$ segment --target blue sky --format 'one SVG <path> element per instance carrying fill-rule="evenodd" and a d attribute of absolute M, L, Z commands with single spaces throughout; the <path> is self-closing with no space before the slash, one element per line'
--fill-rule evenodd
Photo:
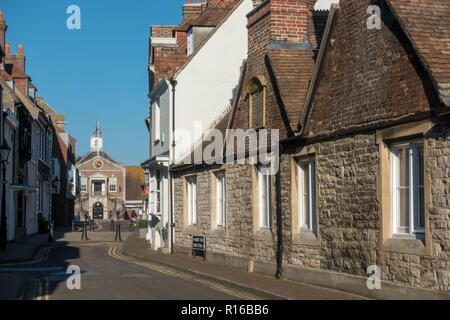
<path fill-rule="evenodd" d="M 23 44 L 26 57 L 26 71 L 31 77 L 38 90 L 38 96 L 43 96 L 48 104 L 58 112 L 66 115 L 67 131 L 77 139 L 77 154 L 82 155 L 89 151 L 89 136 L 95 128 L 96 121 L 100 121 L 104 137 L 104 149 L 117 160 L 128 165 L 136 165 L 148 158 L 148 134 L 144 121 L 148 114 L 148 79 L 147 72 L 149 27 L 153 24 L 177 24 L 181 22 L 182 16 L 181 6 L 185 0 L 38 0 L 1 0 L 0 9 L 8 26 L 6 41 L 11 43 L 11 53 L 17 53 L 17 45 Z M 67 7 L 74 4 L 81 8 L 81 30 L 68 30 L 65 22 L 69 16 L 66 12 Z"/>

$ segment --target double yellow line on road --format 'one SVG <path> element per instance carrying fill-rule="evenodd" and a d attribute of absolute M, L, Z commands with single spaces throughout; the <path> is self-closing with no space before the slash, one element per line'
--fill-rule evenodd
<path fill-rule="evenodd" d="M 117 247 L 110 247 L 108 251 L 108 255 L 119 260 L 134 264 L 139 265 L 152 270 L 174 277 L 184 279 L 190 281 L 199 283 L 208 287 L 216 290 L 236 297 L 240 299 L 247 300 L 255 300 L 254 298 L 247 296 L 243 294 L 220 287 L 212 284 L 206 281 L 187 276 L 185 275 L 168 270 L 156 265 L 131 259 L 117 254 Z"/>
<path fill-rule="evenodd" d="M 49 300 L 49 294 L 47 294 L 51 291 L 49 289 L 50 285 L 49 281 L 42 279 L 43 280 L 38 280 L 38 294 L 42 294 L 36 297 L 35 300 Z"/>

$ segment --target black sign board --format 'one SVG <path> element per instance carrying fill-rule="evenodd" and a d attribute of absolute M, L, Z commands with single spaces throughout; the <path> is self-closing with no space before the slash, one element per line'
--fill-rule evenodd
<path fill-rule="evenodd" d="M 192 255 L 195 257 L 198 253 L 201 257 L 202 255 L 205 261 L 206 259 L 206 237 L 204 236 L 193 236 L 192 251 Z"/>

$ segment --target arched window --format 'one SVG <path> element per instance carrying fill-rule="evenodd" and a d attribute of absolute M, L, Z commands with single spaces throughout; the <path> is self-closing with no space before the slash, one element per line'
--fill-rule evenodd
<path fill-rule="evenodd" d="M 249 128 L 257 129 L 265 126 L 266 87 L 266 83 L 262 78 L 258 77 L 253 77 L 250 81 L 247 86 L 247 92 L 249 95 Z"/>

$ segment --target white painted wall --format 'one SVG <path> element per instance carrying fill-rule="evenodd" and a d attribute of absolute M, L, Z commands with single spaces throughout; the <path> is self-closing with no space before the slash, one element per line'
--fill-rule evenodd
<path fill-rule="evenodd" d="M 329 9 L 332 3 L 339 3 L 339 0 L 317 0 L 317 1 L 315 5 L 315 9 Z"/>
<path fill-rule="evenodd" d="M 247 56 L 247 21 L 246 14 L 253 9 L 252 0 L 245 0 L 215 32 L 181 72 L 176 77 L 177 81 L 175 103 L 175 130 L 183 129 L 186 131 L 180 135 L 176 134 L 175 161 L 190 148 L 191 144 L 201 136 L 202 131 L 206 129 L 231 102 L 233 95 L 233 90 L 237 87 L 242 63 Z M 203 130 L 194 130 L 196 120 L 200 124 Z"/>

